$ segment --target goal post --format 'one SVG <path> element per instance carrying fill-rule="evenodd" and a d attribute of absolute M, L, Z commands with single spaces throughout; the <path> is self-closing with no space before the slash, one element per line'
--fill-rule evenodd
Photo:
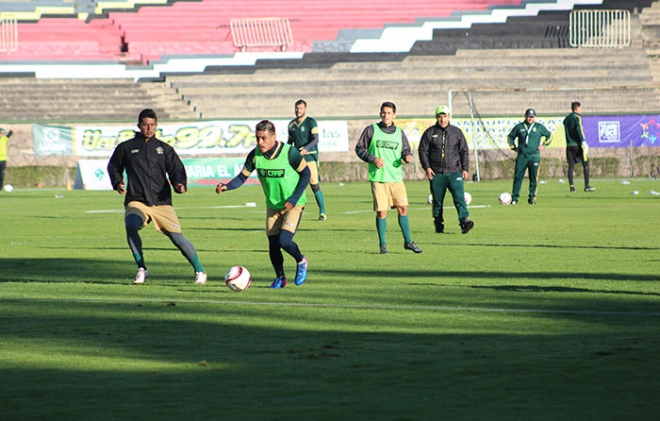
<path fill-rule="evenodd" d="M 571 102 L 581 101 L 586 115 L 618 115 L 637 114 L 648 115 L 658 114 L 660 110 L 658 95 L 660 84 L 646 85 L 614 86 L 575 88 L 500 88 L 448 89 L 447 102 L 452 114 L 452 124 L 459 126 L 463 131 L 473 154 L 476 171 L 475 178 L 479 181 L 483 172 L 496 163 L 504 171 L 513 171 L 514 161 L 507 143 L 508 132 L 517 124 L 522 121 L 525 109 L 534 108 L 537 114 L 537 121 L 545 125 L 553 133 L 553 141 L 549 149 L 549 154 L 558 157 L 562 156 L 559 150 L 564 144 L 563 118 L 571 112 Z"/>

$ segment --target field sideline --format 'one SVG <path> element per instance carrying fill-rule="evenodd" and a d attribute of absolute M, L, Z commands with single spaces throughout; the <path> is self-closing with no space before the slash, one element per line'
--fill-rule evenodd
<path fill-rule="evenodd" d="M 273 278 L 264 231 L 265 207 L 260 187 L 249 186 L 217 196 L 212 189 L 195 189 L 173 199 L 186 236 L 196 247 L 210 280 L 206 286 L 194 286 L 192 269 L 170 242 L 150 226 L 141 232 L 151 276 L 143 286 L 129 285 L 136 271 L 123 231 L 122 198 L 115 192 L 67 191 L 60 189 L 16 189 L 11 193 L 0 192 L 3 227 L 0 237 L 0 391 L 3 419 L 193 419 L 650 419 L 660 410 L 656 399 L 660 392 L 660 286 L 659 197 L 648 192 L 660 190 L 659 180 L 631 179 L 629 185 L 616 180 L 594 180 L 594 193 L 568 193 L 568 185 L 552 179 L 539 186 L 538 205 L 501 206 L 496 199 L 500 192 L 510 190 L 511 181 L 488 181 L 465 184 L 474 199 L 469 209 L 476 228 L 462 236 L 450 198 L 445 204 L 446 235 L 433 233 L 426 182 L 407 182 L 412 239 L 425 251 L 418 256 L 404 249 L 395 211 L 388 213 L 388 255 L 380 255 L 368 183 L 323 184 L 329 220 L 319 223 L 312 193 L 296 240 L 311 263 L 308 281 L 300 287 L 269 290 Z M 224 272 L 232 265 L 250 268 L 254 281 L 247 291 L 236 294 L 223 285 Z M 286 273 L 293 278 L 294 261 L 285 254 Z"/>

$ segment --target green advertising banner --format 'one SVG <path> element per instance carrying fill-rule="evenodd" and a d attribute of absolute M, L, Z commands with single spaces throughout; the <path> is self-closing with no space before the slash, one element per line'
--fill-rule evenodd
<path fill-rule="evenodd" d="M 181 159 L 186 169 L 188 180 L 188 188 L 214 188 L 220 182 L 228 182 L 242 170 L 245 158 L 195 158 L 191 159 Z M 110 180 L 107 170 L 108 161 L 105 159 L 91 159 L 89 160 L 79 160 L 74 189 L 96 190 L 111 190 Z M 247 180 L 245 184 L 260 184 L 255 171 Z"/>

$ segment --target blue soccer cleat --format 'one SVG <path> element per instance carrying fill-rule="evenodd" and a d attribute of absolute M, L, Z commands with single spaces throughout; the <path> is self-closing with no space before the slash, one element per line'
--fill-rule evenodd
<path fill-rule="evenodd" d="M 298 262 L 295 279 L 295 283 L 298 287 L 299 286 L 304 283 L 307 277 L 308 266 L 308 262 L 306 258 L 304 256 L 303 259 L 299 264 Z"/>
<path fill-rule="evenodd" d="M 289 284 L 288 283 L 287 279 L 284 277 L 277 277 L 273 282 L 270 287 L 272 289 L 280 289 L 285 287 Z"/>

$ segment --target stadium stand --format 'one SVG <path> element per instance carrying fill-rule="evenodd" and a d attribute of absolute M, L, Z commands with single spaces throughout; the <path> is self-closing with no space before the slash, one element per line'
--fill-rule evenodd
<path fill-rule="evenodd" d="M 94 10 L 98 13 L 104 7 L 111 11 L 123 4 L 128 10 L 104 12 L 99 16 L 81 12 L 83 2 L 77 2 L 73 8 L 69 2 L 49 0 L 51 11 L 77 18 L 88 16 L 88 27 L 77 24 L 75 19 L 62 20 L 43 17 L 44 7 L 36 7 L 35 3 L 10 2 L 18 8 L 26 9 L 16 16 L 21 21 L 39 19 L 37 27 L 20 22 L 19 31 L 22 40 L 25 31 L 28 44 L 19 54 L 0 56 L 4 60 L 63 60 L 62 55 L 67 53 L 76 54 L 76 60 L 125 59 L 121 52 L 129 52 L 133 58 L 139 56 L 143 64 L 166 56 L 192 54 L 232 54 L 241 50 L 231 42 L 229 23 L 232 18 L 271 17 L 264 14 L 274 14 L 290 21 L 295 40 L 288 51 L 312 52 L 316 44 L 318 51 L 346 51 L 346 31 L 357 30 L 353 36 L 368 31 L 380 31 L 387 25 L 411 25 L 421 16 L 444 18 L 463 13 L 479 13 L 495 6 L 520 5 L 521 0 L 478 0 L 443 2 L 430 7 L 427 1 L 419 0 L 381 2 L 373 0 L 337 0 L 328 11 L 328 2 L 319 0 L 301 3 L 292 0 L 280 1 L 277 5 L 261 0 L 248 0 L 240 2 L 225 0 L 206 0 L 199 2 L 178 2 L 156 6 L 137 5 L 132 2 L 106 2 L 97 4 Z M 63 32 L 68 34 L 60 47 L 47 43 L 38 48 L 31 42 L 34 34 L 45 38 L 62 36 Z M 119 46 L 120 52 L 113 51 L 115 56 L 100 57 L 98 53 L 104 53 L 108 44 Z M 275 51 L 275 48 L 253 48 L 253 51 Z M 341 41 L 337 42 L 340 31 L 344 31 Z M 95 40 L 99 45 L 99 52 L 94 47 Z M 54 50 L 51 57 L 48 53 L 49 49 Z M 76 49 L 76 40 L 81 44 Z"/>
<path fill-rule="evenodd" d="M 551 1 L 511 1 L 501 10 L 525 13 L 518 17 L 508 17 L 504 22 L 471 24 L 467 29 L 434 29 L 432 40 L 417 41 L 406 53 L 364 54 L 347 52 L 313 52 L 298 56 L 277 54 L 289 60 L 262 60 L 242 65 L 227 61 L 227 65 L 213 64 L 216 56 L 206 56 L 208 45 L 217 44 L 218 51 L 232 43 L 227 37 L 228 29 L 210 19 L 199 21 L 199 27 L 205 27 L 210 39 L 196 38 L 190 26 L 169 33 L 179 35 L 177 51 L 156 48 L 163 43 L 164 32 L 141 31 L 138 20 L 159 21 L 161 13 L 184 10 L 203 3 L 177 3 L 170 7 L 140 7 L 137 13 L 110 12 L 107 19 L 88 19 L 85 30 L 96 30 L 94 37 L 81 31 L 79 37 L 90 42 L 89 53 L 101 61 L 118 53 L 132 55 L 131 47 L 146 52 L 138 58 L 161 59 L 162 65 L 124 67 L 122 75 L 135 79 L 100 81 L 101 67 L 79 67 L 70 77 L 93 77 L 97 79 L 51 81 L 29 78 L 0 78 L 0 90 L 15 84 L 23 90 L 0 103 L 3 119 L 27 121 L 70 120 L 131 120 L 145 102 L 157 109 L 163 118 L 283 118 L 291 116 L 291 104 L 300 97 L 308 98 L 317 117 L 374 116 L 381 101 L 392 100 L 400 106 L 400 115 L 427 115 L 438 103 L 446 100 L 448 90 L 495 87 L 552 89 L 576 86 L 594 89 L 590 107 L 592 112 L 635 112 L 641 109 L 660 108 L 653 89 L 641 90 L 620 89 L 610 92 L 604 102 L 600 88 L 628 85 L 647 86 L 653 82 L 652 70 L 644 49 L 637 45 L 608 54 L 600 50 L 566 48 L 566 31 L 569 9 L 529 12 L 531 5 L 551 4 Z M 521 93 L 507 98 L 484 112 L 492 115 L 516 113 L 540 98 Z M 621 6 L 632 11 L 636 31 L 642 32 L 639 12 L 654 2 L 607 0 L 595 7 L 605 8 Z M 564 112 L 572 94 L 558 92 L 543 96 L 543 113 Z M 349 29 L 361 22 L 348 20 L 344 30 L 338 30 L 336 37 L 354 44 L 357 35 L 367 33 L 377 38 L 369 29 Z M 503 2 L 451 2 L 456 7 L 468 4 L 491 5 L 480 9 L 475 16 L 492 18 Z M 459 22 L 469 14 L 453 10 L 445 22 L 449 24 Z M 10 67 L 4 60 L 0 68 L 16 69 L 11 77 L 31 67 Z M 265 55 L 227 55 L 227 60 L 240 59 Z M 414 26 L 399 20 L 387 28 Z M 193 60 L 207 60 L 200 70 L 191 64 Z M 64 52 L 61 56 L 82 60 L 82 56 Z M 415 18 L 416 24 L 427 22 L 429 18 Z M 321 9 L 311 14 L 317 23 Z M 118 36 L 121 42 L 111 43 L 110 38 Z M 38 97 L 47 99 L 35 107 Z M 467 110 L 456 108 L 455 113 L 464 114 Z M 415 14 L 428 13 L 411 7 Z M 328 28 L 319 25 L 319 35 Z M 168 66 L 176 59 L 179 67 Z M 393 19 L 394 13 L 388 13 L 385 19 Z M 99 41 L 108 33 L 107 43 Z"/>
<path fill-rule="evenodd" d="M 165 89 L 159 83 L 135 83 L 130 80 L 88 79 L 68 80 L 6 77 L 0 79 L 0 112 L 4 121 L 42 122 L 55 121 L 72 122 L 81 121 L 114 121 L 118 120 L 133 121 L 146 104 L 155 109 L 162 119 L 188 119 L 197 117 L 171 90 Z"/>
<path fill-rule="evenodd" d="M 290 106 L 301 96 L 314 105 L 315 114 L 327 117 L 363 116 L 376 115 L 379 103 L 388 99 L 397 103 L 400 115 L 427 116 L 438 103 L 446 102 L 448 90 L 484 88 L 537 89 L 601 87 L 650 84 L 653 78 L 644 51 L 640 49 L 625 50 L 605 56 L 598 50 L 558 49 L 492 49 L 488 50 L 461 50 L 454 56 L 409 56 L 403 60 L 378 62 L 348 62 L 338 63 L 326 69 L 263 69 L 250 74 L 211 74 L 191 76 L 167 76 L 166 81 L 205 118 L 240 118 L 248 114 L 281 119 L 291 114 Z M 500 101 L 490 107 L 484 114 L 503 115 L 521 110 L 534 104 L 545 113 L 563 113 L 573 93 L 558 91 L 550 95 L 532 94 L 520 92 L 516 95 L 500 95 Z M 590 111 L 608 113 L 646 108 L 651 104 L 657 104 L 654 91 L 644 91 L 644 95 L 623 90 L 616 90 L 608 94 L 608 100 L 590 104 Z M 462 108 L 454 111 L 462 115 L 469 114 L 469 110 Z M 595 90 L 592 98 L 604 93 Z"/>

